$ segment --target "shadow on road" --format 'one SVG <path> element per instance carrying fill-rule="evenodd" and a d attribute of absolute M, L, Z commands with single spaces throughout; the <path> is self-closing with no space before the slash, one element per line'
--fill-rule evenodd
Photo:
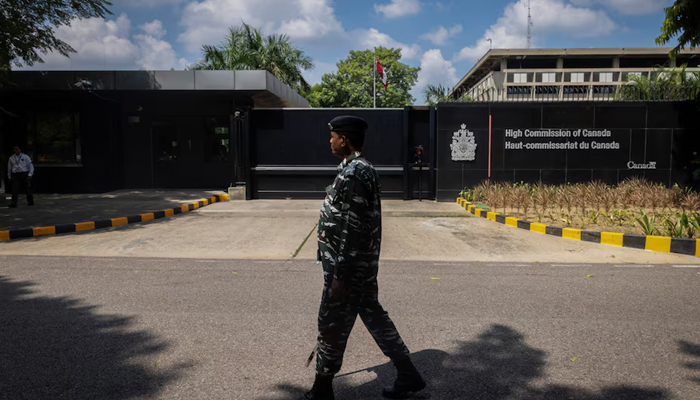
<path fill-rule="evenodd" d="M 0 276 L 0 399 L 123 399 L 157 395 L 164 385 L 178 378 L 182 365 L 166 369 L 156 364 L 158 354 L 169 345 L 149 333 L 131 328 L 132 318 L 98 313 L 95 306 L 85 305 L 82 301 L 63 297 L 43 297 L 31 290 L 34 283 L 15 281 Z"/>
<path fill-rule="evenodd" d="M 429 383 L 428 389 L 413 398 L 426 398 L 444 400 L 471 399 L 490 400 L 656 400 L 670 399 L 670 395 L 663 389 L 649 389 L 627 386 L 605 388 L 599 392 L 593 392 L 578 388 L 562 385 L 553 385 L 541 387 L 532 387 L 531 380 L 543 376 L 546 363 L 544 351 L 530 347 L 525 343 L 523 335 L 509 327 L 501 325 L 493 325 L 490 329 L 482 333 L 475 341 L 459 343 L 457 351 L 452 355 L 439 350 L 426 350 L 414 353 L 411 358 Z M 345 400 L 356 399 L 381 399 L 381 387 L 391 383 L 396 376 L 391 362 L 368 369 L 377 374 L 377 380 L 358 386 L 352 387 L 347 384 L 343 377 L 368 370 L 359 371 L 338 376 L 335 384 L 336 398 Z M 295 399 L 308 389 L 285 384 L 276 386 L 276 391 L 286 393 L 281 399 Z"/>
<path fill-rule="evenodd" d="M 694 357 L 694 361 L 683 364 L 687 368 L 694 371 L 700 371 L 700 345 L 685 341 L 682 340 L 678 341 L 680 352 L 688 356 Z M 699 376 L 688 378 L 692 381 L 700 385 L 700 378 Z"/>

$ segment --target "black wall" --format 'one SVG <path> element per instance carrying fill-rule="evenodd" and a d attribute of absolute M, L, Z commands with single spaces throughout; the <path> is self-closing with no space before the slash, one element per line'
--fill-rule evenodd
<path fill-rule="evenodd" d="M 82 91 L 0 91 L 0 105 L 10 113 L 0 111 L 0 142 L 3 164 L 0 169 L 6 177 L 6 162 L 14 144 L 18 144 L 31 155 L 33 146 L 28 136 L 30 118 L 36 113 L 66 113 L 79 115 L 79 140 L 82 160 L 73 163 L 53 164 L 34 161 L 36 172 L 34 178 L 35 190 L 40 193 L 95 193 L 120 189 L 165 188 L 200 188 L 224 190 L 234 181 L 233 175 L 236 159 L 232 115 L 237 108 L 247 110 L 252 104 L 251 93 L 238 92 L 122 91 L 97 91 L 93 93 Z M 212 118 L 225 121 L 231 132 L 230 151 L 225 161 L 214 161 L 209 155 L 208 127 L 207 121 Z M 158 130 L 167 132 L 172 140 L 178 143 L 179 153 L 177 159 L 166 162 L 159 161 L 156 145 Z"/>
<path fill-rule="evenodd" d="M 410 107 L 403 109 L 251 109 L 251 93 L 152 91 L 107 91 L 92 93 L 81 91 L 18 91 L 0 93 L 0 105 L 12 114 L 0 112 L 0 141 L 3 178 L 12 145 L 16 143 L 28 150 L 28 119 L 33 113 L 50 112 L 80 113 L 81 161 L 70 165 L 36 164 L 35 185 L 37 191 L 45 193 L 102 192 L 119 189 L 160 188 L 200 188 L 225 190 L 231 183 L 246 178 L 250 198 L 322 198 L 339 162 L 330 152 L 328 121 L 341 114 L 356 115 L 369 121 L 364 154 L 379 170 L 385 197 L 409 199 L 421 197 L 450 201 L 466 186 L 473 186 L 488 178 L 489 116 L 492 120 L 491 178 L 495 180 L 558 183 L 598 180 L 613 184 L 635 175 L 666 184 L 693 185 L 692 172 L 699 167 L 700 135 L 700 121 L 697 103 L 478 103 L 440 104 L 438 108 Z M 582 129 L 610 131 L 610 138 L 506 138 L 506 130 L 519 130 L 561 129 L 575 131 Z M 548 142 L 617 142 L 619 150 L 536 150 L 506 149 L 506 143 L 521 144 Z M 450 146 L 453 134 L 463 123 L 475 136 L 477 147 L 475 161 L 452 161 Z M 229 127 L 230 150 L 226 160 L 212 160 L 207 153 L 211 119 Z M 166 162 L 158 161 L 158 132 L 165 132 L 167 140 L 178 143 L 178 158 Z M 419 172 L 413 158 L 414 146 L 424 147 L 423 171 Z M 630 160 L 636 164 L 656 163 L 655 169 L 629 169 Z M 240 110 L 241 120 L 234 116 Z"/>
<path fill-rule="evenodd" d="M 231 141 L 231 150 L 226 161 L 212 161 L 208 156 L 207 139 L 208 131 L 207 120 L 213 118 L 225 121 L 231 130 L 231 116 L 234 100 L 230 94 L 213 92 L 196 93 L 190 92 L 173 92 L 165 94 L 161 92 L 135 92 L 123 94 L 121 120 L 123 124 L 123 142 L 122 157 L 126 161 L 123 171 L 124 188 L 199 188 L 225 190 L 233 180 L 233 141 Z M 178 142 L 177 159 L 166 161 L 161 160 L 158 153 L 159 134 L 165 134 L 172 141 Z"/>
<path fill-rule="evenodd" d="M 54 113 L 58 112 L 80 113 L 80 138 L 82 161 L 78 164 L 60 165 L 35 163 L 35 173 L 33 182 L 37 191 L 46 193 L 103 192 L 122 188 L 121 172 L 124 161 L 120 153 L 122 137 L 120 129 L 119 104 L 104 100 L 87 93 L 44 92 L 39 96 L 29 92 L 19 92 L 11 93 L 3 92 L 0 98 L 0 103 L 9 113 L 0 111 L 0 135 L 2 135 L 2 156 L 3 164 L 0 169 L 6 179 L 7 157 L 11 154 L 13 145 L 19 144 L 26 153 L 31 153 L 33 145 L 28 140 L 28 124 L 34 113 Z"/>
<path fill-rule="evenodd" d="M 682 103 L 547 103 L 441 104 L 438 109 L 438 174 L 437 187 L 439 200 L 450 201 L 465 187 L 471 187 L 488 178 L 489 134 L 489 115 L 492 119 L 491 165 L 491 179 L 499 181 L 532 182 L 540 181 L 555 184 L 600 180 L 609 184 L 615 184 L 633 176 L 637 176 L 668 185 L 676 184 L 691 185 L 692 161 L 700 147 L 700 129 L 697 103 Z M 475 161 L 453 161 L 450 146 L 455 131 L 459 130 L 462 124 L 473 133 L 477 144 Z M 579 148 L 563 149 L 526 149 L 508 148 L 507 143 L 514 147 L 551 141 L 555 143 L 578 142 Z M 525 130 L 561 129 L 571 131 L 571 137 L 548 138 L 524 136 Z M 619 149 L 580 149 L 581 141 L 588 144 L 616 142 Z M 583 132 L 577 137 L 576 130 L 609 131 L 610 137 L 585 137 Z M 628 162 L 636 164 L 656 163 L 655 169 L 629 169 Z M 512 137 L 507 137 L 507 130 L 521 130 L 523 137 Z"/>

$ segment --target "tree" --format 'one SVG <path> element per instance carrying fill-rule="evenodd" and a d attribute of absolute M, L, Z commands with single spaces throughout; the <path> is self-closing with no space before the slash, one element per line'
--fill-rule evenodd
<path fill-rule="evenodd" d="M 0 0 L 0 56 L 0 71 L 9 71 L 13 66 L 20 67 L 24 65 L 31 66 L 38 62 L 43 62 L 40 53 L 56 51 L 67 57 L 75 51 L 70 45 L 54 36 L 54 27 L 62 26 L 69 26 L 73 18 L 103 17 L 111 13 L 106 7 L 112 5 L 108 0 Z"/>
<path fill-rule="evenodd" d="M 675 57 L 683 49 L 687 47 L 691 48 L 700 47 L 700 1 L 696 0 L 676 0 L 673 5 L 665 9 L 665 19 L 661 28 L 662 34 L 656 38 L 656 43 L 660 45 L 664 45 L 671 41 L 671 39 L 678 35 L 678 45 L 672 49 L 670 53 L 671 57 Z"/>
<path fill-rule="evenodd" d="M 630 75 L 628 78 L 629 85 L 621 86 L 618 93 L 618 98 L 622 100 L 692 100 L 700 98 L 700 72 L 686 72 L 686 64 L 676 68 L 660 68 L 652 71 L 651 76 L 641 75 Z"/>
<path fill-rule="evenodd" d="M 373 50 L 351 51 L 348 57 L 338 63 L 336 72 L 324 74 L 320 84 L 314 85 L 306 95 L 312 107 L 347 107 L 372 108 L 374 104 L 373 99 L 374 84 L 376 83 L 376 105 L 380 108 L 397 108 L 412 105 L 415 100 L 411 95 L 410 91 L 417 81 L 419 68 L 409 66 L 400 62 L 401 56 L 401 49 L 378 47 Z M 388 90 L 385 89 L 378 74 L 374 74 L 375 64 L 375 52 L 386 73 L 388 81 Z"/>
<path fill-rule="evenodd" d="M 429 105 L 434 106 L 441 102 L 470 102 L 474 100 L 465 93 L 460 96 L 456 98 L 448 94 L 450 92 L 449 88 L 445 87 L 440 84 L 437 85 L 429 84 L 423 90 L 425 97 L 425 102 Z"/>
<path fill-rule="evenodd" d="M 424 88 L 423 92 L 425 96 L 425 102 L 429 105 L 434 106 L 441 102 L 449 101 L 448 92 L 449 94 L 449 89 L 441 84 L 433 85 L 434 84 L 429 84 Z"/>
<path fill-rule="evenodd" d="M 217 46 L 206 45 L 202 47 L 203 58 L 190 69 L 215 70 L 266 70 L 286 84 L 299 91 L 308 89 L 308 85 L 302 75 L 302 70 L 309 70 L 314 67 L 313 60 L 300 49 L 290 43 L 288 36 L 284 35 L 273 35 L 263 36 L 259 30 L 244 23 L 239 27 L 230 27 L 226 38 Z"/>

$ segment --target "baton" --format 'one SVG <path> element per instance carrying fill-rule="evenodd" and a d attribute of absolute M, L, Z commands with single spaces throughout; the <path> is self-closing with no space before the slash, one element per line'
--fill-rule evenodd
<path fill-rule="evenodd" d="M 315 355 L 317 347 L 317 345 L 315 345 L 305 364 L 305 367 L 308 367 L 313 359 Z"/>

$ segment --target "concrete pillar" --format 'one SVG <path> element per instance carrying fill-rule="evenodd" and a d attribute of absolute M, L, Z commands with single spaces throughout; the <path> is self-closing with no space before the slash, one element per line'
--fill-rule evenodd
<path fill-rule="evenodd" d="M 238 186 L 234 187 L 230 187 L 228 188 L 229 200 L 232 201 L 241 200 L 245 201 L 246 199 L 246 187 L 244 186 Z"/>

